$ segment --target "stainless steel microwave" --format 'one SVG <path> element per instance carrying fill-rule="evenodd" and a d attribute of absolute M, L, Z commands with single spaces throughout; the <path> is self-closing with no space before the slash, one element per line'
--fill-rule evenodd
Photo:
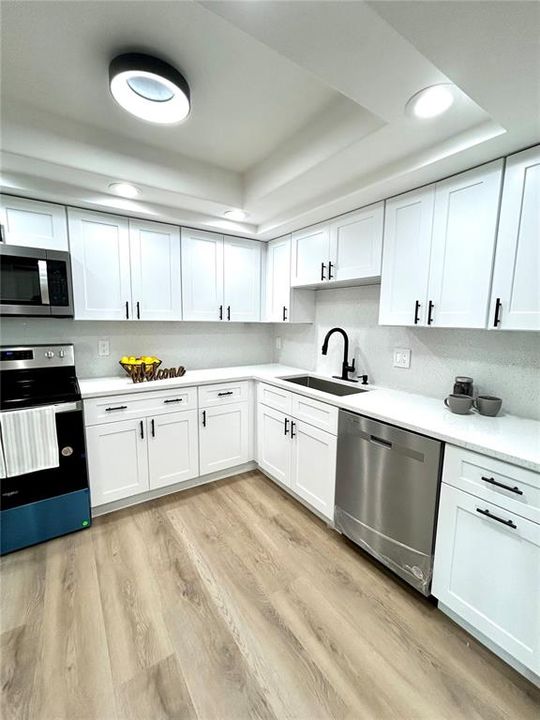
<path fill-rule="evenodd" d="M 73 317 L 73 302 L 70 257 L 68 252 L 64 252 L 1 244 L 0 249 L 0 315 Z"/>

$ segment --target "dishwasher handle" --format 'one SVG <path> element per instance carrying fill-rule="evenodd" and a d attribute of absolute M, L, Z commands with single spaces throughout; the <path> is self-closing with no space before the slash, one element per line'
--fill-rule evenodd
<path fill-rule="evenodd" d="M 391 449 L 393 445 L 393 443 L 389 441 L 371 434 L 369 437 L 370 442 L 374 444 L 379 445 L 386 448 Z"/>

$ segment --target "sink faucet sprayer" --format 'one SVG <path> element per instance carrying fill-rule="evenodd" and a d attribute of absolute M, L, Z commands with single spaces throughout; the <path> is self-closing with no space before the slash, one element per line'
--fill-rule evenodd
<path fill-rule="evenodd" d="M 359 382 L 348 377 L 349 373 L 355 371 L 355 361 L 353 357 L 352 364 L 349 365 L 348 357 L 349 347 L 349 339 L 347 333 L 342 328 L 336 327 L 328 331 L 325 337 L 322 347 L 322 354 L 327 356 L 329 338 L 336 332 L 342 334 L 344 341 L 344 356 L 342 366 L 342 372 L 341 376 L 332 376 L 338 379 L 345 380 L 351 382 Z M 360 375 L 363 384 L 366 385 L 368 382 L 368 374 Z"/>

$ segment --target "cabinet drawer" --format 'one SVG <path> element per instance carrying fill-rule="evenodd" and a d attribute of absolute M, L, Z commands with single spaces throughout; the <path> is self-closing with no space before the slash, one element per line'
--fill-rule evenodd
<path fill-rule="evenodd" d="M 443 470 L 443 482 L 470 493 L 536 522 L 540 524 L 540 475 L 532 471 L 447 444 Z"/>
<path fill-rule="evenodd" d="M 248 399 L 248 381 L 234 382 L 211 385 L 199 386 L 198 390 L 199 402 L 199 407 L 202 408 L 222 405 L 234 402 L 244 401 Z"/>
<path fill-rule="evenodd" d="M 308 397 L 292 393 L 292 402 L 291 413 L 294 418 L 301 420 L 337 436 L 338 418 L 338 408 Z"/>
<path fill-rule="evenodd" d="M 156 391 L 133 393 L 122 395 L 101 397 L 84 400 L 84 407 L 85 425 L 88 426 L 153 415 L 157 415 L 173 411 L 191 410 L 197 408 L 197 387 L 182 387 L 181 388 Z"/>
<path fill-rule="evenodd" d="M 267 406 L 286 413 L 290 413 L 292 405 L 292 393 L 284 389 L 263 383 L 259 383 L 257 389 L 257 401 L 266 405 Z"/>

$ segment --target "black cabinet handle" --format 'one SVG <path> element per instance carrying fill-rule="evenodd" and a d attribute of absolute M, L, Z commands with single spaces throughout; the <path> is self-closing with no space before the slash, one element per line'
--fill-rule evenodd
<path fill-rule="evenodd" d="M 329 261 L 328 266 L 328 278 L 329 280 L 333 279 L 334 276 L 332 274 L 332 263 L 333 262 Z"/>
<path fill-rule="evenodd" d="M 202 413 L 202 423 L 203 427 L 206 427 L 206 410 L 203 410 Z"/>
<path fill-rule="evenodd" d="M 116 411 L 120 410 L 127 409 L 128 406 L 123 405 L 121 406 L 110 407 L 106 408 L 106 412 Z"/>
<path fill-rule="evenodd" d="M 223 305 L 220 305 L 219 308 L 219 319 L 222 320 L 223 320 Z"/>
<path fill-rule="evenodd" d="M 138 301 L 137 300 L 136 305 L 137 319 L 140 319 L 140 302 Z"/>
<path fill-rule="evenodd" d="M 430 299 L 428 306 L 428 314 L 427 325 L 431 325 L 433 321 L 432 313 L 433 313 L 434 304 Z"/>
<path fill-rule="evenodd" d="M 496 300 L 493 326 L 497 328 L 500 324 L 500 312 L 502 308 L 502 303 L 500 298 L 497 298 Z"/>
<path fill-rule="evenodd" d="M 507 490 L 519 495 L 523 495 L 523 491 L 522 491 L 516 486 L 512 487 L 497 481 L 492 477 L 481 476 L 481 479 L 487 483 Z"/>
<path fill-rule="evenodd" d="M 144 439 L 144 427 L 142 419 L 140 422 L 140 435 L 141 439 Z"/>
<path fill-rule="evenodd" d="M 517 525 L 511 520 L 506 520 L 495 515 L 494 515 L 487 509 L 476 508 L 476 511 L 481 514 L 500 523 L 512 528 L 513 529 L 517 529 Z"/>
<path fill-rule="evenodd" d="M 419 320 L 419 316 L 420 302 L 417 300 L 416 299 L 415 306 L 414 319 L 414 323 L 415 325 L 418 324 Z"/>
<path fill-rule="evenodd" d="M 125 303 L 125 309 L 126 319 L 129 319 L 129 303 L 127 300 Z"/>
<path fill-rule="evenodd" d="M 218 392 L 218 397 L 229 396 L 233 394 L 233 391 L 228 391 L 224 392 Z"/>
<path fill-rule="evenodd" d="M 288 428 L 289 420 L 290 419 L 286 418 L 284 420 L 284 435 L 287 435 L 288 433 Z"/>
<path fill-rule="evenodd" d="M 0 243 L 5 243 L 5 236 L 4 225 L 0 224 Z"/>
<path fill-rule="evenodd" d="M 296 425 L 297 424 L 293 421 L 291 421 L 291 433 L 290 435 L 291 439 L 295 437 L 296 435 L 296 433 L 294 432 Z"/>
<path fill-rule="evenodd" d="M 326 279 L 325 274 L 326 265 L 323 263 L 321 263 L 321 281 L 323 281 Z"/>
<path fill-rule="evenodd" d="M 283 321 L 286 321 L 287 319 L 287 307 L 285 306 L 283 306 L 283 316 L 282 314 Z"/>
<path fill-rule="evenodd" d="M 173 399 L 167 399 L 163 401 L 165 405 L 166 404 L 173 403 L 178 403 L 183 401 L 183 399 L 181 398 L 177 398 Z"/>
<path fill-rule="evenodd" d="M 151 433 L 152 437 L 155 437 L 155 422 L 153 418 L 151 421 Z"/>
<path fill-rule="evenodd" d="M 231 309 L 230 305 L 228 306 L 227 307 L 227 320 L 230 321 L 231 319 Z"/>

